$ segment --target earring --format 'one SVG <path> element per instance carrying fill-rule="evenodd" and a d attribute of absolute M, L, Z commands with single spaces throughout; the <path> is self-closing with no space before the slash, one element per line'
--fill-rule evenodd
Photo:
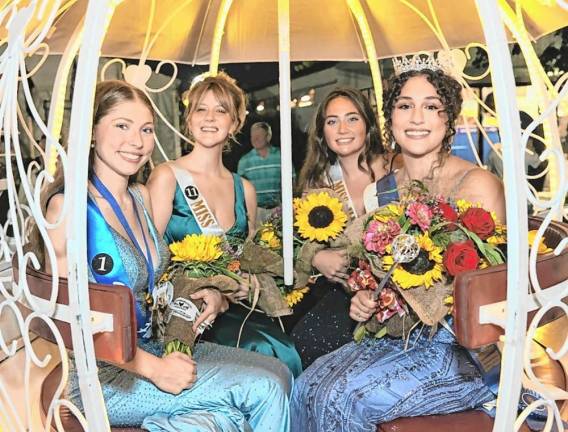
<path fill-rule="evenodd" d="M 96 141 L 92 140 L 90 146 L 91 149 L 94 149 L 95 147 L 95 142 Z"/>
<path fill-rule="evenodd" d="M 397 141 L 393 140 L 391 142 L 391 150 L 393 150 L 394 151 L 396 147 L 396 142 Z"/>

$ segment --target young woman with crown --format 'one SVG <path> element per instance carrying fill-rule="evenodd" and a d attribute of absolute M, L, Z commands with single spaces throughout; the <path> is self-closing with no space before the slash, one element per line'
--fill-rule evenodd
<path fill-rule="evenodd" d="M 430 340 L 428 331 L 413 332 L 407 340 L 384 337 L 380 339 L 366 339 L 359 344 L 352 342 L 317 360 L 296 382 L 291 403 L 292 431 L 348 431 L 352 432 L 375 431 L 376 425 L 401 417 L 450 413 L 478 407 L 496 398 L 484 382 L 480 372 L 470 360 L 466 351 L 457 344 L 453 335 L 442 326 Z M 430 61 L 426 62 L 406 62 L 405 69 L 392 79 L 384 97 L 385 123 L 385 136 L 388 142 L 394 142 L 396 151 L 402 154 L 404 166 L 369 186 L 365 192 L 367 211 L 398 199 L 398 191 L 412 180 L 421 180 L 434 193 L 475 202 L 483 202 L 486 208 L 495 212 L 502 222 L 505 216 L 503 187 L 500 181 L 489 173 L 449 154 L 456 119 L 460 112 L 462 100 L 460 84 Z M 370 290 L 358 291 L 351 300 L 350 315 L 354 321 L 366 322 L 377 309 L 378 305 L 372 298 Z"/>

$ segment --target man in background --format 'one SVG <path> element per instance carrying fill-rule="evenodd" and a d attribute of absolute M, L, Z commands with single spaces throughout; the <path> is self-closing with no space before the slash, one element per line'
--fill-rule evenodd
<path fill-rule="evenodd" d="M 273 209 L 281 204 L 281 154 L 279 149 L 275 148 L 271 145 L 272 131 L 270 125 L 265 122 L 257 122 L 252 125 L 250 129 L 252 150 L 247 153 L 240 159 L 237 170 L 238 174 L 252 182 L 256 190 L 258 207 L 256 220 L 258 225 L 262 224 L 270 215 Z"/>

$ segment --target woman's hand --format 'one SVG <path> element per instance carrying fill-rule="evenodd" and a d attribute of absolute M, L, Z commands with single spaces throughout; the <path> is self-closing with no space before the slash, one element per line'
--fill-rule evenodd
<path fill-rule="evenodd" d="M 249 279 L 250 275 L 247 273 L 241 273 L 241 277 L 245 280 L 239 284 L 239 289 L 233 293 L 227 296 L 230 301 L 234 303 L 247 299 L 249 296 L 250 286 Z"/>
<path fill-rule="evenodd" d="M 178 352 L 174 352 L 164 357 L 157 358 L 156 365 L 153 369 L 149 379 L 160 389 L 165 392 L 173 394 L 178 394 L 184 390 L 190 388 L 195 382 L 197 378 L 197 374 L 196 363 L 186 354 Z"/>
<path fill-rule="evenodd" d="M 225 312 L 229 307 L 227 299 L 222 293 L 215 289 L 208 288 L 204 288 L 195 293 L 190 296 L 193 299 L 201 299 L 206 305 L 205 309 L 203 310 L 198 318 L 193 325 L 193 331 L 196 332 L 200 324 L 204 322 L 211 324 L 219 314 Z"/>
<path fill-rule="evenodd" d="M 349 314 L 352 319 L 358 322 L 365 322 L 370 319 L 373 314 L 374 314 L 378 307 L 378 302 L 372 299 L 373 291 L 371 290 L 359 290 L 351 299 L 350 310 Z"/>
<path fill-rule="evenodd" d="M 346 287 L 346 282 L 349 276 L 346 272 L 349 265 L 348 255 L 346 249 L 324 249 L 315 254 L 312 260 L 312 266 L 316 268 L 324 276 L 329 280 L 340 283 Z"/>

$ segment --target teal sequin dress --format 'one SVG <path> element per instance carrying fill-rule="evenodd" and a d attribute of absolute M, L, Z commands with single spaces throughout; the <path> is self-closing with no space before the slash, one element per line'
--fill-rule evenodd
<path fill-rule="evenodd" d="M 293 379 L 287 368 L 279 361 L 247 351 L 206 342 L 197 344 L 193 357 L 197 364 L 197 379 L 193 386 L 177 395 L 163 392 L 148 380 L 111 364 L 98 361 L 98 372 L 110 424 L 116 426 L 141 426 L 148 431 L 221 432 L 277 431 L 285 432 L 289 430 L 289 406 L 288 396 L 291 390 Z M 143 258 L 132 244 L 108 225 L 132 284 L 135 301 L 145 308 L 144 300 L 147 289 L 147 272 Z M 160 278 L 168 263 L 170 255 L 166 244 L 159 235 L 145 210 L 144 215 L 160 260 L 155 267 L 156 281 Z M 71 360 L 68 386 L 66 390 L 67 397 L 82 409 L 79 388 L 74 364 Z M 163 356 L 163 344 L 151 339 L 138 338 L 138 347 L 157 356 Z M 133 189 L 139 208 L 143 208 L 142 199 L 137 191 Z"/>
<path fill-rule="evenodd" d="M 254 312 L 247 320 L 242 333 L 239 347 L 248 350 L 277 358 L 286 364 L 295 377 L 299 376 L 302 371 L 301 361 L 293 342 L 279 327 L 278 323 L 261 312 Z M 235 347 L 237 343 L 239 329 L 249 310 L 238 304 L 231 304 L 228 311 L 217 317 L 213 326 L 204 335 L 205 339 L 218 344 Z M 182 240 L 186 235 L 202 232 L 187 204 L 182 191 L 176 184 L 172 215 L 165 230 L 164 237 L 168 243 Z M 225 234 L 244 240 L 248 234 L 248 225 L 247 212 L 243 186 L 241 177 L 237 174 L 233 174 L 235 205 L 235 223 Z"/>

